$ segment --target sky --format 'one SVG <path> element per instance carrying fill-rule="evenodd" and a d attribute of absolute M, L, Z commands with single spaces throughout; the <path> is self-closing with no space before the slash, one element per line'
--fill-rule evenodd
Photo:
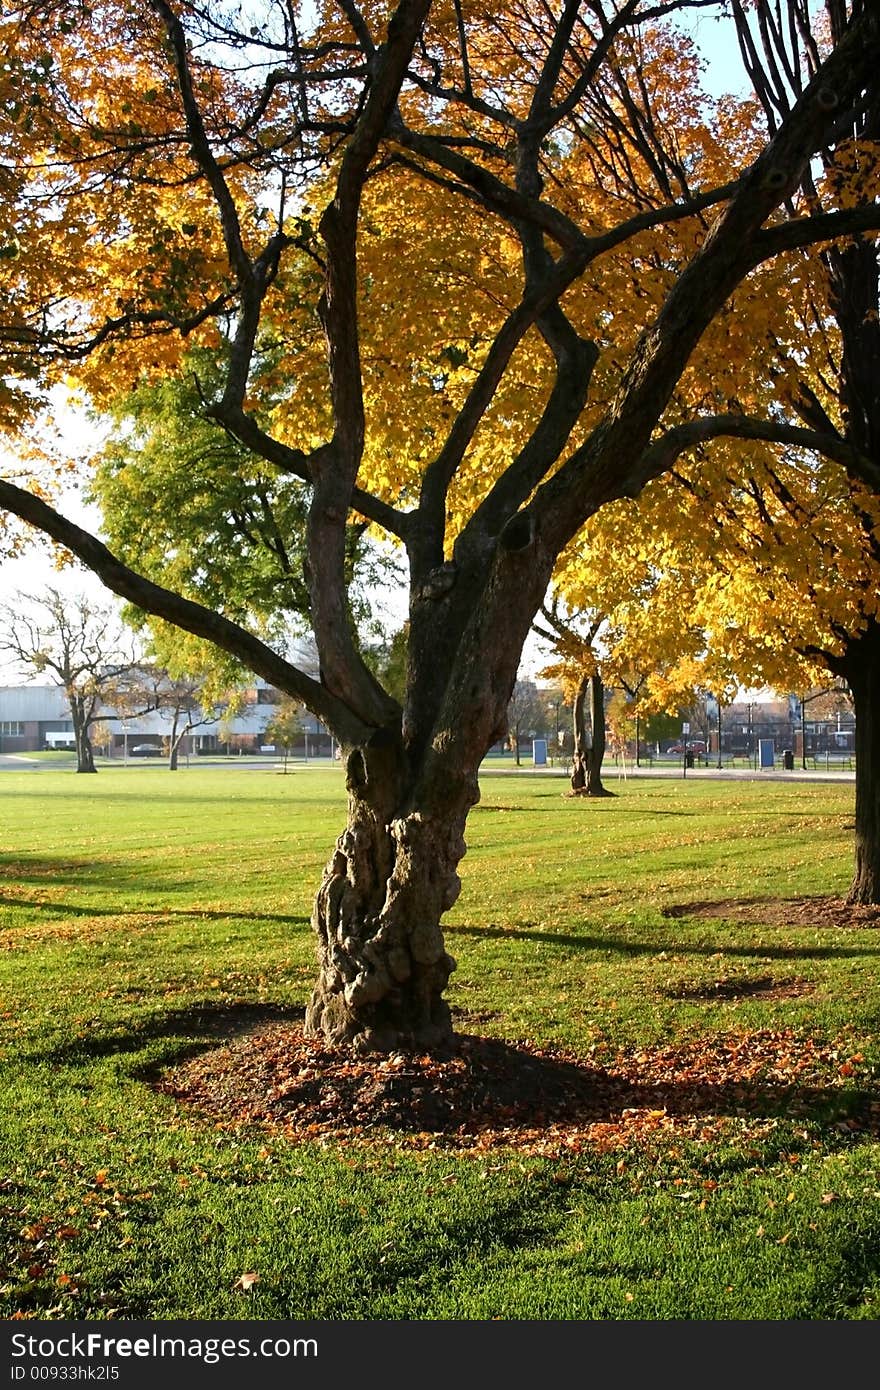
<path fill-rule="evenodd" d="M 92 573 L 77 563 L 58 569 L 47 544 L 38 538 L 26 554 L 16 560 L 0 562 L 0 603 L 9 603 L 18 592 L 37 592 L 49 586 L 72 594 L 84 593 L 97 602 L 112 606 L 116 601 Z M 710 13 L 696 12 L 687 25 L 708 62 L 706 83 L 709 90 L 720 94 L 745 88 L 738 47 L 730 22 L 721 22 Z M 99 437 L 83 417 L 61 405 L 56 414 L 57 429 L 70 440 L 73 453 L 83 454 Z M 100 530 L 100 516 L 96 509 L 88 507 L 75 490 L 67 490 L 57 503 L 58 509 L 71 520 L 93 532 Z M 530 641 L 526 648 L 521 674 L 532 675 L 545 658 L 539 645 Z M 0 684 L 11 683 L 10 667 L 0 653 Z M 400 622 L 404 614 L 404 598 L 401 594 Z"/>

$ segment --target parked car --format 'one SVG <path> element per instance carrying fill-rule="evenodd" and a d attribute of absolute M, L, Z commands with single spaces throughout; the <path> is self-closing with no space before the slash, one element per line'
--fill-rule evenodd
<path fill-rule="evenodd" d="M 682 755 L 686 750 L 695 754 L 705 754 L 707 750 L 705 741 L 698 739 L 687 739 L 686 744 L 682 742 L 674 744 L 667 749 L 667 754 Z"/>
<path fill-rule="evenodd" d="M 132 747 L 128 750 L 131 756 L 162 756 L 163 750 L 159 745 L 153 744 L 139 744 Z"/>

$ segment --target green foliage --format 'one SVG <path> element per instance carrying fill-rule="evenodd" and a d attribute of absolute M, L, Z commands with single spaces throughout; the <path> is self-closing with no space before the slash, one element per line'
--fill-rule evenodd
<path fill-rule="evenodd" d="M 386 691 L 402 704 L 405 698 L 407 671 L 407 653 L 409 626 L 408 622 L 393 633 L 390 639 L 382 638 L 366 643 L 362 649 L 366 663 L 380 681 Z"/>
<path fill-rule="evenodd" d="M 308 632 L 310 599 L 305 578 L 305 530 L 310 488 L 247 450 L 209 418 L 206 402 L 222 392 L 223 354 L 207 349 L 192 349 L 179 372 L 155 381 L 145 379 L 115 401 L 115 432 L 97 462 L 89 497 L 100 505 L 111 548 L 142 574 L 253 628 L 279 647 Z M 138 630 L 149 630 L 151 651 L 159 663 L 175 674 L 202 673 L 216 692 L 242 681 L 243 669 L 225 652 L 129 605 L 124 616 Z M 351 623 L 364 644 L 374 642 L 379 629 L 372 609 L 371 586 L 398 582 L 400 569 L 394 553 L 379 549 L 360 524 L 347 527 L 348 604 Z M 268 385 L 261 394 L 262 408 L 270 412 L 275 399 Z M 268 374 L 273 363 L 268 353 L 263 367 Z"/>
<path fill-rule="evenodd" d="M 266 742 L 277 745 L 283 750 L 285 771 L 288 758 L 295 744 L 303 735 L 304 729 L 299 706 L 291 697 L 283 697 L 275 713 L 266 726 L 264 735 Z"/>
<path fill-rule="evenodd" d="M 307 500 L 303 485 L 255 457 L 205 416 L 205 400 L 218 386 L 223 359 L 208 350 L 192 351 L 181 375 L 170 375 L 157 382 L 143 382 L 116 403 L 117 431 L 98 462 L 91 497 L 100 504 L 110 545 L 141 572 L 236 619 L 278 626 L 307 611 L 308 598 L 302 574 L 302 545 Z"/>
<path fill-rule="evenodd" d="M 642 722 L 642 736 L 647 743 L 661 743 L 670 739 L 677 738 L 681 733 L 681 719 L 677 716 L 662 712 L 649 714 Z"/>

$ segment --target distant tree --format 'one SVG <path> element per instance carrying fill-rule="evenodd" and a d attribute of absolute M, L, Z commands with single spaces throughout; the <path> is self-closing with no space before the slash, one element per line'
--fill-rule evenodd
<path fill-rule="evenodd" d="M 620 688 L 606 692 L 605 711 L 605 721 L 607 733 L 607 744 L 614 759 L 625 769 L 630 746 L 634 746 L 636 729 L 636 710 L 625 689 Z"/>
<path fill-rule="evenodd" d="M 171 719 L 171 727 L 168 737 L 169 770 L 176 771 L 178 767 L 179 753 L 184 739 L 195 729 L 216 721 L 221 708 L 217 705 L 202 706 L 203 684 L 197 677 L 183 677 L 175 679 L 166 676 L 167 684 L 160 688 L 160 708 L 168 713 Z"/>
<path fill-rule="evenodd" d="M 673 715 L 665 711 L 656 711 L 648 714 L 645 721 L 644 732 L 646 741 L 654 746 L 659 754 L 661 742 L 673 739 L 680 731 L 679 726 Z"/>
<path fill-rule="evenodd" d="M 571 781 L 572 794 L 597 797 L 614 795 L 602 783 L 601 770 L 606 748 L 605 685 L 599 652 L 601 636 L 607 624 L 606 614 L 595 608 L 584 608 L 572 611 L 555 596 L 541 607 L 540 617 L 533 625 L 535 632 L 554 647 L 558 655 L 558 661 L 545 669 L 544 674 L 561 680 L 567 701 L 571 705 L 573 742 Z"/>
<path fill-rule="evenodd" d="M 50 586 L 40 595 L 18 594 L 14 603 L 0 607 L 0 649 L 36 674 L 50 673 L 65 693 L 70 708 L 77 759 L 77 772 L 92 773 L 96 772 L 91 736 L 92 726 L 109 716 L 101 711 L 107 699 L 138 668 L 135 654 L 123 652 L 124 631 L 111 610 L 96 605 L 84 595 L 68 597 Z"/>
<path fill-rule="evenodd" d="M 106 698 L 118 716 L 129 718 L 153 710 L 163 713 L 170 721 L 170 729 L 166 739 L 169 771 L 178 770 L 180 748 L 184 740 L 194 729 L 215 723 L 222 717 L 238 710 L 242 696 L 218 699 L 212 694 L 215 672 L 174 675 L 164 668 L 150 665 L 140 665 L 125 674 L 108 688 Z"/>
<path fill-rule="evenodd" d="M 534 733 L 545 725 L 546 713 L 535 683 L 529 680 L 517 680 L 514 685 L 507 711 L 508 735 L 508 744 L 515 757 L 516 766 L 520 765 L 520 743 L 522 738 Z"/>
<path fill-rule="evenodd" d="M 299 703 L 289 696 L 285 696 L 279 703 L 273 716 L 266 727 L 265 734 L 268 741 L 281 747 L 283 754 L 283 771 L 286 775 L 288 758 L 293 747 L 304 732 L 304 726 L 301 716 Z"/>

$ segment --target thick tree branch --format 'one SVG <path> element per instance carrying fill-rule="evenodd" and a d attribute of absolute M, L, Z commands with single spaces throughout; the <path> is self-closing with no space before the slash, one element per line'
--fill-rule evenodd
<path fill-rule="evenodd" d="M 301 700 L 311 712 L 326 723 L 344 743 L 355 743 L 367 737 L 372 727 L 322 685 L 277 654 L 253 634 L 232 621 L 141 576 L 120 561 L 102 542 L 25 490 L 0 479 L 0 505 L 69 549 L 114 593 L 148 613 L 161 618 L 231 653 L 250 669 L 274 685 Z"/>
<path fill-rule="evenodd" d="M 208 418 L 216 420 L 236 440 L 284 473 L 292 475 L 309 484 L 314 483 L 312 463 L 328 446 L 322 446 L 310 453 L 289 446 L 262 430 L 253 418 L 240 409 L 225 407 L 222 402 L 208 408 L 205 413 Z M 350 491 L 350 508 L 380 526 L 390 535 L 405 541 L 409 526 L 408 515 L 355 485 Z"/>
<path fill-rule="evenodd" d="M 669 429 L 646 449 L 642 456 L 641 465 L 649 479 L 668 470 L 682 453 L 717 438 L 725 437 L 768 442 L 813 451 L 840 464 L 850 476 L 856 477 L 880 490 L 880 467 L 840 436 L 768 419 L 731 414 L 698 418 Z"/>
<path fill-rule="evenodd" d="M 193 158 L 208 183 L 220 213 L 222 230 L 231 266 L 240 284 L 244 286 L 252 279 L 253 270 L 250 259 L 245 249 L 236 205 L 210 144 L 194 89 L 190 67 L 186 35 L 180 22 L 167 0 L 149 0 L 165 29 L 173 55 L 175 70 Z"/>
<path fill-rule="evenodd" d="M 855 207 L 793 219 L 759 232 L 753 239 L 754 254 L 750 263 L 755 266 L 783 252 L 810 246 L 844 237 L 880 231 L 880 203 L 865 203 Z"/>
<path fill-rule="evenodd" d="M 647 480 L 645 457 L 650 439 L 693 350 L 709 323 L 752 266 L 789 243 L 772 242 L 783 233 L 800 244 L 792 227 L 762 231 L 765 221 L 799 185 L 805 167 L 821 143 L 841 103 L 874 81 L 880 58 L 880 13 L 866 10 L 850 27 L 767 147 L 740 181 L 737 191 L 708 234 L 702 247 L 676 281 L 654 323 L 642 335 L 609 411 L 592 435 L 540 490 L 532 507 L 546 541 L 557 554 L 584 521 L 607 500 L 624 495 L 636 495 Z M 811 236 L 820 239 L 834 226 L 850 228 L 862 209 L 803 221 L 812 223 Z"/>

